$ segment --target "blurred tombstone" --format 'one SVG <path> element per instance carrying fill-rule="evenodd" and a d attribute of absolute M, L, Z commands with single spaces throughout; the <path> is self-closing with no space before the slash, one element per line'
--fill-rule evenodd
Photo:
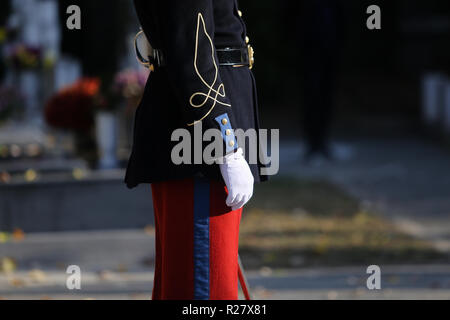
<path fill-rule="evenodd" d="M 36 118 L 39 116 L 38 111 L 40 103 L 39 94 L 39 87 L 40 81 L 39 74 L 34 71 L 27 71 L 23 71 L 18 75 L 19 89 L 24 98 L 25 110 L 25 121 L 29 123 L 33 123 L 40 122 L 40 119 Z"/>
<path fill-rule="evenodd" d="M 38 27 L 39 23 L 39 14 L 37 10 L 38 0 L 12 0 L 14 24 L 18 24 L 20 27 L 20 40 L 30 45 L 36 46 L 40 46 L 39 38 L 40 40 L 40 31 Z"/>
<path fill-rule="evenodd" d="M 81 64 L 78 59 L 71 57 L 67 55 L 62 55 L 58 61 L 55 67 L 55 88 L 57 91 L 77 81 L 82 75 L 82 68 Z"/>
<path fill-rule="evenodd" d="M 35 14 L 37 1 L 33 0 L 12 0 L 12 14 L 9 23 L 10 27 L 19 31 L 18 41 L 24 44 L 35 47 L 39 47 L 39 39 L 40 33 L 38 27 L 38 14 Z M 40 82 L 38 73 L 33 70 L 25 70 L 17 72 L 16 79 L 18 83 L 18 87 L 25 100 L 25 122 L 32 122 L 34 117 L 36 115 L 39 104 L 39 84 Z"/>
<path fill-rule="evenodd" d="M 438 126 L 444 111 L 443 109 L 444 103 L 444 91 L 446 86 L 447 80 L 445 76 L 439 73 L 430 73 L 423 76 L 422 81 L 422 109 L 423 119 L 426 125 L 431 126 Z"/>
<path fill-rule="evenodd" d="M 60 33 L 58 18 L 58 2 L 55 0 L 12 0 L 12 14 L 9 22 L 9 26 L 18 31 L 18 43 L 39 49 L 43 60 L 41 62 L 44 67 L 52 66 L 59 55 Z M 26 122 L 41 125 L 43 121 L 42 120 L 41 108 L 43 103 L 43 88 L 41 69 L 27 69 L 23 70 L 19 70 L 16 76 L 17 84 L 25 99 L 25 110 Z"/>
<path fill-rule="evenodd" d="M 45 101 L 47 99 L 52 95 L 55 89 L 55 67 L 60 54 L 61 32 L 59 24 L 58 2 L 54 0 L 47 0 L 43 1 L 41 0 L 38 7 L 40 18 L 38 23 L 41 33 L 40 45 L 43 51 L 43 69 L 42 90 L 41 99 Z"/>
<path fill-rule="evenodd" d="M 46 57 L 49 59 L 55 59 L 58 57 L 60 49 L 60 43 L 61 33 L 59 25 L 58 9 L 58 5 L 57 1 L 51 0 L 40 0 L 38 7 L 38 14 L 40 18 L 38 22 L 39 24 L 40 36 L 40 45 L 44 48 Z"/>
<path fill-rule="evenodd" d="M 118 164 L 117 153 L 117 133 L 118 135 L 117 117 L 115 113 L 111 112 L 98 112 L 96 116 L 96 136 L 99 149 L 99 169 L 112 169 L 116 168 Z"/>

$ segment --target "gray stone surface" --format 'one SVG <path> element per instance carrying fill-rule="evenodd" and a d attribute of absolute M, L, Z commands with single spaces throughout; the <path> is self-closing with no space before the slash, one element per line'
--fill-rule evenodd
<path fill-rule="evenodd" d="M 153 224 L 153 212 L 150 185 L 143 185 L 131 191 L 127 189 L 123 182 L 124 170 L 119 170 L 114 172 L 96 173 L 90 175 L 87 179 L 80 181 L 57 175 L 48 177 L 44 180 L 33 183 L 17 183 L 0 185 L 0 231 L 10 231 L 18 227 L 28 233 L 33 232 L 51 232 L 79 230 L 102 230 L 140 228 Z"/>

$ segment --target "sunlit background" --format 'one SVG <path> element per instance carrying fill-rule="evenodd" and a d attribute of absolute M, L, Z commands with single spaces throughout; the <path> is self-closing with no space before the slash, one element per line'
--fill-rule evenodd
<path fill-rule="evenodd" d="M 437 0 L 390 0 L 380 1 L 308 0 L 294 1 L 242 0 L 240 6 L 256 56 L 255 74 L 257 79 L 262 128 L 280 129 L 280 173 L 268 183 L 257 187 L 254 198 L 245 212 L 241 230 L 241 255 L 255 297 L 265 299 L 339 299 L 450 298 L 450 2 Z M 148 74 L 135 60 L 133 39 L 139 27 L 131 1 L 119 0 L 2 0 L 0 8 L 0 298 L 62 299 L 149 299 L 151 295 L 154 254 L 153 216 L 150 187 L 146 184 L 132 191 L 126 189 L 123 180 L 131 145 L 134 112 L 140 100 Z M 83 272 L 83 291 L 70 291 L 65 286 L 68 265 L 79 265 Z M 67 6 L 79 4 L 82 14 L 82 30 L 66 29 Z M 379 265 L 382 272 L 382 290 L 370 291 L 366 285 L 368 265 Z M 368 7 L 373 3 L 381 8 L 381 30 L 369 30 L 366 25 Z"/>

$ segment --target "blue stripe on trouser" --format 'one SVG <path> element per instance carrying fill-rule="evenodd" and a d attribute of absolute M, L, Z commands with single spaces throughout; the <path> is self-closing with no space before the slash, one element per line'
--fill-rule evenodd
<path fill-rule="evenodd" d="M 210 294 L 210 273 L 210 250 L 209 227 L 210 193 L 210 183 L 204 180 L 196 179 L 194 189 L 194 300 L 209 300 Z"/>

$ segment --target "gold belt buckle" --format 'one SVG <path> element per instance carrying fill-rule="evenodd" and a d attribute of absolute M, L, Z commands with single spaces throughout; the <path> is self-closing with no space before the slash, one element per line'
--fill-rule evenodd
<path fill-rule="evenodd" d="M 255 57 L 255 52 L 252 46 L 249 43 L 248 47 L 248 51 L 249 65 L 249 69 L 252 69 L 254 65 L 255 61 L 254 55 Z"/>

